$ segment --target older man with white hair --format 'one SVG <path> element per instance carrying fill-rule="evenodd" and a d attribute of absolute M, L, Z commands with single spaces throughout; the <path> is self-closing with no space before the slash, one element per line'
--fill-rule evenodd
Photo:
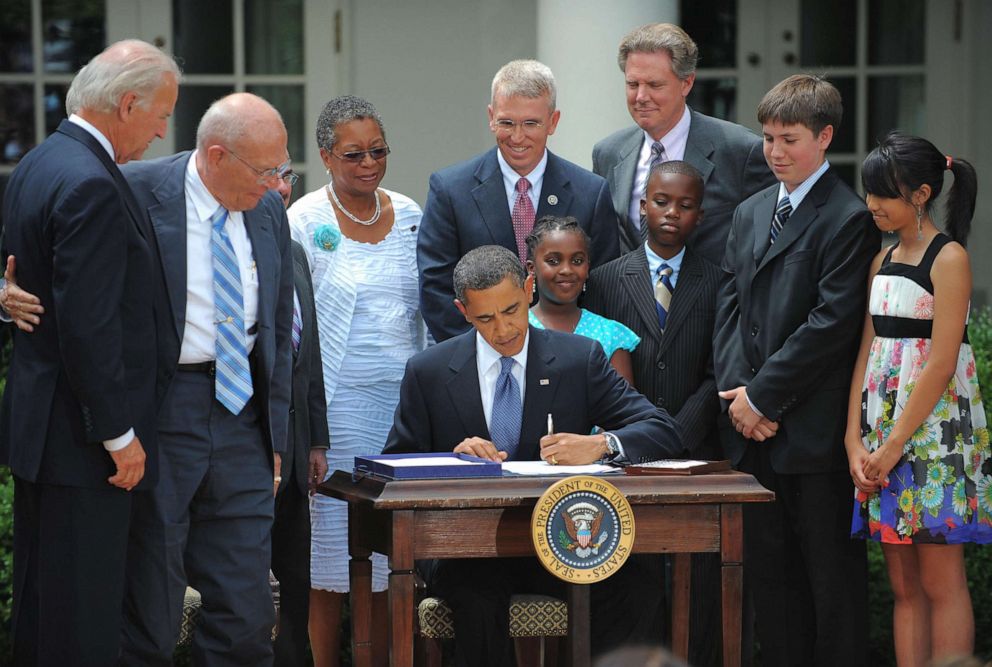
<path fill-rule="evenodd" d="M 141 558 L 134 563 L 132 603 L 143 612 L 144 625 L 127 627 L 123 663 L 131 665 L 171 665 L 187 583 L 201 593 L 202 601 L 192 645 L 193 660 L 200 665 L 266 665 L 272 662 L 271 632 L 275 621 L 268 578 L 271 553 L 274 484 L 279 485 L 280 455 L 286 448 L 291 386 L 293 299 L 293 266 L 286 209 L 275 188 L 290 169 L 286 130 L 279 112 L 259 96 L 239 92 L 214 102 L 199 122 L 196 150 L 137 164 L 124 169 L 141 211 L 149 216 L 160 253 L 163 279 L 158 338 L 159 392 L 163 398 L 159 413 L 160 481 L 139 519 L 146 528 Z"/>
<path fill-rule="evenodd" d="M 495 134 L 496 147 L 480 155 L 432 174 L 417 244 L 417 255 L 420 278 L 421 311 L 434 339 L 439 342 L 466 331 L 469 327 L 455 307 L 452 277 L 455 265 L 467 251 L 486 244 L 498 244 L 517 253 L 522 263 L 526 258 L 525 238 L 542 215 L 574 216 L 590 238 L 590 259 L 593 267 L 618 257 L 620 248 L 618 225 L 606 180 L 546 150 L 549 138 L 555 131 L 562 113 L 556 107 L 556 83 L 549 67 L 534 60 L 515 60 L 502 67 L 493 79 L 488 110 L 490 130 Z"/>
<path fill-rule="evenodd" d="M 156 280 L 152 233 L 117 165 L 139 158 L 156 137 L 163 137 L 177 98 L 180 71 L 172 59 L 148 43 L 129 40 L 113 44 L 94 58 L 74 78 L 67 96 L 68 120 L 20 162 L 10 178 L 3 201 L 3 259 L 16 254 L 22 261 L 20 284 L 36 296 L 36 310 L 48 313 L 32 334 L 16 330 L 0 417 L 0 459 L 11 467 L 15 482 L 13 660 L 16 665 L 113 665 L 119 656 L 126 571 L 139 535 L 131 515 L 157 477 L 155 410 L 156 328 L 151 294 Z"/>

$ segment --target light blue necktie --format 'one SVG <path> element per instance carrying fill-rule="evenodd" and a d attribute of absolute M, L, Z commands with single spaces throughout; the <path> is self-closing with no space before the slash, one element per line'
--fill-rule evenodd
<path fill-rule="evenodd" d="M 216 354 L 215 393 L 216 399 L 233 414 L 239 414 L 253 393 L 247 350 L 247 339 L 245 331 L 243 293 L 238 262 L 231 242 L 224 228 L 229 211 L 220 206 L 210 219 L 212 231 L 211 244 L 216 330 Z"/>
<path fill-rule="evenodd" d="M 498 450 L 507 452 L 507 459 L 512 461 L 518 447 L 522 418 L 522 410 L 519 386 L 511 371 L 515 362 L 512 357 L 501 357 L 501 370 L 496 383 L 490 418 L 490 432 L 493 443 Z"/>

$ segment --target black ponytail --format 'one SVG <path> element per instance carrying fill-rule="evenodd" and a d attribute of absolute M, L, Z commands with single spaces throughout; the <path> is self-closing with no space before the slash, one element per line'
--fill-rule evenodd
<path fill-rule="evenodd" d="M 954 240 L 965 246 L 974 212 L 977 190 L 977 178 L 974 168 L 967 161 L 945 155 L 926 139 L 893 131 L 887 135 L 865 159 L 862 169 L 862 185 L 865 193 L 886 198 L 900 198 L 909 202 L 911 193 L 927 183 L 932 191 L 925 207 L 933 220 L 933 204 L 943 189 L 944 170 L 950 169 L 954 176 L 945 209 L 945 231 Z"/>

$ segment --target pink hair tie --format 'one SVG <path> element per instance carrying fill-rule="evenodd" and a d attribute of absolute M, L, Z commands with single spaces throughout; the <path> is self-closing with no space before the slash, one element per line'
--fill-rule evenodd
<path fill-rule="evenodd" d="M 953 159 L 950 155 L 946 155 L 946 167 L 947 171 L 952 169 Z"/>

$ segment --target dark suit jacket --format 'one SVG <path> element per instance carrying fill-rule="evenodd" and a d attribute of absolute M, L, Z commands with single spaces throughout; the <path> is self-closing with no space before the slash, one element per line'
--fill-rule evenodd
<path fill-rule="evenodd" d="M 466 331 L 469 326 L 453 304 L 454 294 L 452 284 L 453 270 L 459 259 L 470 250 L 488 244 L 502 245 L 516 253 L 517 247 L 512 225 L 510 208 L 497 158 L 496 147 L 465 162 L 450 166 L 431 175 L 417 246 L 421 308 L 431 334 L 439 342 Z M 592 241 L 590 251 L 593 265 L 602 264 L 620 255 L 616 216 L 611 205 L 607 183 L 590 172 L 549 152 L 536 215 L 538 220 L 543 215 L 575 216 Z M 556 204 L 549 203 L 549 198 L 556 199 Z"/>
<path fill-rule="evenodd" d="M 664 332 L 658 324 L 653 287 L 643 243 L 637 249 L 593 271 L 587 283 L 586 307 L 606 317 L 623 323 L 640 336 L 641 342 L 632 354 L 635 387 L 657 406 L 671 412 L 681 429 L 682 440 L 691 458 L 718 459 L 722 456 L 716 429 L 716 419 L 719 409 L 712 359 L 712 341 L 717 293 L 721 274 L 719 268 L 686 247 Z"/>
<path fill-rule="evenodd" d="M 521 460 L 539 460 L 539 439 L 546 434 L 548 412 L 553 414 L 556 432 L 588 434 L 596 424 L 620 437 L 627 456 L 633 463 L 682 456 L 683 450 L 676 425 L 667 413 L 658 409 L 628 385 L 610 366 L 599 343 L 584 337 L 530 327 L 521 433 L 517 457 Z M 476 357 L 476 337 L 474 330 L 424 350 L 408 361 L 393 425 L 383 453 L 400 453 L 424 451 L 449 452 L 465 438 L 477 436 L 490 440 L 482 403 Z"/>
<path fill-rule="evenodd" d="M 749 196 L 776 182 L 763 157 L 761 139 L 744 127 L 690 110 L 691 118 L 684 159 L 700 171 L 705 182 L 705 192 L 702 206 L 705 212 L 705 223 L 698 226 L 688 242 L 704 258 L 719 266 L 722 261 L 731 218 L 737 205 Z M 620 222 L 622 251 L 628 252 L 642 243 L 635 221 L 630 221 L 628 215 L 632 188 L 643 137 L 643 129 L 635 126 L 617 132 L 598 142 L 593 149 L 593 171 L 607 179 Z"/>
<path fill-rule="evenodd" d="M 293 273 L 288 223 L 283 203 L 275 192 L 268 192 L 254 210 L 244 212 L 244 220 L 257 268 L 259 285 L 257 325 L 258 331 L 252 354 L 254 401 L 263 422 L 263 438 L 274 451 L 283 452 L 286 448 L 290 398 L 292 353 L 291 332 L 293 301 Z M 123 171 L 141 208 L 150 217 L 164 276 L 156 294 L 158 312 L 165 314 L 159 328 L 158 363 L 158 388 L 160 398 L 164 397 L 177 369 L 185 323 L 186 303 L 186 201 L 184 189 L 185 170 L 192 153 L 183 152 L 172 156 L 126 165 Z"/>
<path fill-rule="evenodd" d="M 846 426 L 848 394 L 865 311 L 867 277 L 871 260 L 880 247 L 880 235 L 861 198 L 830 169 L 816 183 L 791 216 L 773 246 L 769 241 L 770 224 L 778 195 L 778 184 L 750 197 L 734 213 L 718 302 L 714 343 L 717 384 L 720 390 L 746 385 L 749 398 L 766 417 L 781 424 L 777 436 L 757 446 L 768 447 L 774 471 L 781 473 L 808 473 L 847 469 L 843 438 Z M 748 441 L 734 431 L 724 417 L 721 436 L 729 457 L 739 462 Z"/>
<path fill-rule="evenodd" d="M 319 339 L 310 270 L 305 251 L 299 243 L 292 241 L 295 291 L 301 307 L 302 330 L 299 350 L 293 352 L 292 395 L 290 419 L 289 441 L 286 452 L 282 458 L 282 469 L 284 477 L 294 470 L 298 489 L 303 494 L 308 494 L 308 469 L 310 448 L 328 448 L 329 440 Z"/>
<path fill-rule="evenodd" d="M 132 426 L 147 453 L 145 475 L 138 488 L 152 487 L 157 478 L 157 453 L 155 445 L 155 350 L 157 334 L 151 294 L 157 268 L 148 241 L 153 235 L 117 166 L 97 140 L 80 127 L 63 120 L 56 132 L 22 160 L 9 179 L 4 199 L 3 260 L 13 253 L 18 259 L 18 285 L 39 297 L 46 313 L 31 335 L 15 329 L 13 351 L 0 416 L 0 457 L 19 478 L 34 482 L 105 489 L 116 468 L 101 442 L 122 435 Z"/>

